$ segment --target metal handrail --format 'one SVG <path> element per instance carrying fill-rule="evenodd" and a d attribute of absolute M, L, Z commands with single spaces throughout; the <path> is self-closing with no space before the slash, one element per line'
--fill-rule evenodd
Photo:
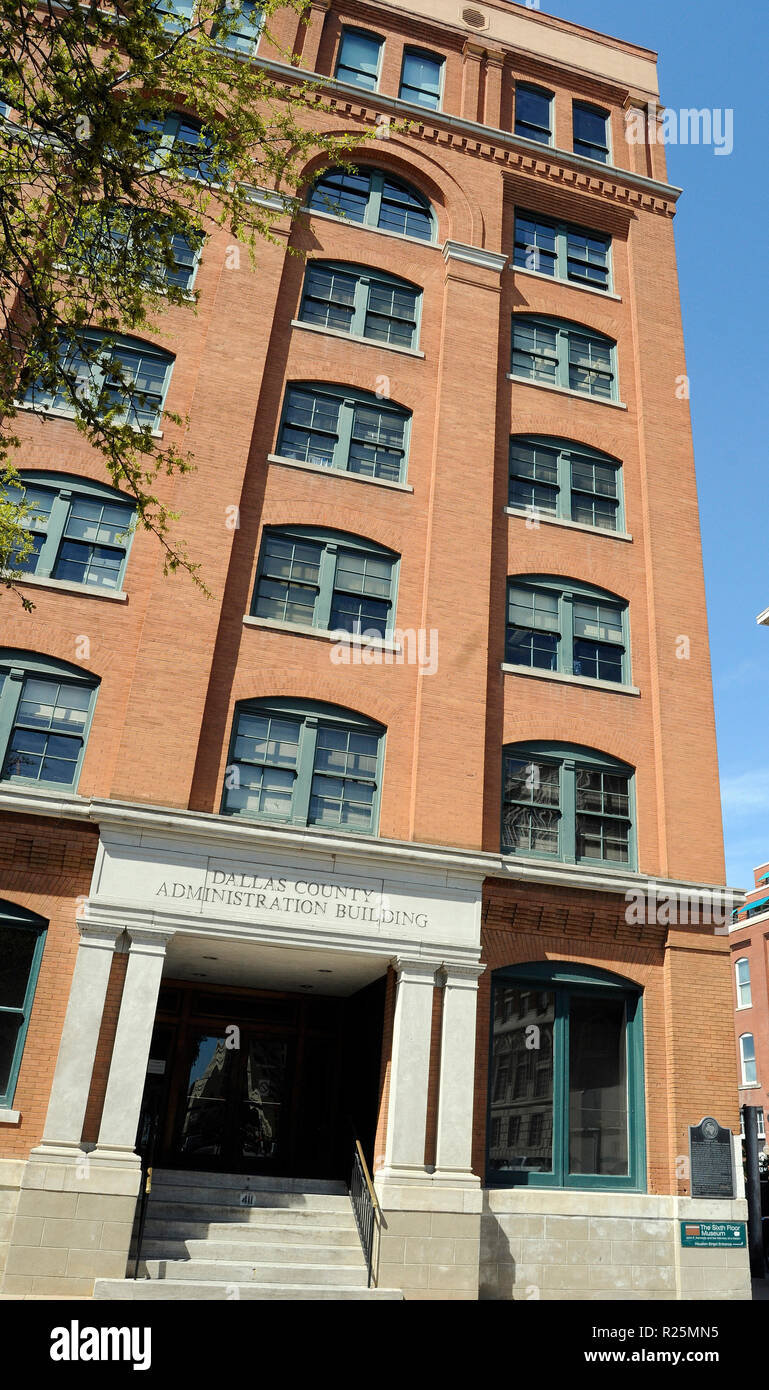
<path fill-rule="evenodd" d="M 368 1287 L 371 1287 L 373 1275 L 373 1253 L 374 1237 L 377 1224 L 381 1224 L 382 1214 L 362 1147 L 353 1130 L 354 1143 L 350 1184 L 350 1197 L 357 1227 L 367 1265 Z"/>
<path fill-rule="evenodd" d="M 158 1115 L 156 1111 L 149 1118 L 149 1125 L 147 1141 L 141 1150 L 141 1189 L 135 1252 L 133 1279 L 137 1280 L 146 1219 L 148 1202 L 152 1186 L 153 1162 L 158 1126 Z"/>

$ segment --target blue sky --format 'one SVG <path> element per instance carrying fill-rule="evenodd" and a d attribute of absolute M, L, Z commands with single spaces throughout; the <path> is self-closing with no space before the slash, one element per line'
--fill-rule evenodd
<path fill-rule="evenodd" d="M 541 0 L 539 9 L 658 51 L 661 103 L 673 108 L 734 109 L 734 151 L 716 156 L 711 146 L 667 145 L 669 180 L 684 189 L 676 218 L 676 236 L 700 504 L 729 884 L 752 887 L 752 867 L 769 859 L 769 740 L 763 745 L 769 713 L 769 627 L 757 627 L 754 617 L 769 605 L 769 519 L 767 467 L 769 396 L 767 329 L 769 322 L 769 180 L 766 52 L 769 47 L 769 6 L 738 0 L 645 0 L 641 5 L 621 5 L 611 0 Z"/>

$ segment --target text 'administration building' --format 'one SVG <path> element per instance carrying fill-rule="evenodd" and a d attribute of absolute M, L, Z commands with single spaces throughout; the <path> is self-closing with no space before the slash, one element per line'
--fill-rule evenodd
<path fill-rule="evenodd" d="M 384 1217 L 375 1278 L 411 1298 L 746 1298 L 746 1252 L 680 1249 L 681 1218 L 745 1218 L 744 1203 L 688 1199 L 687 1127 L 710 1113 L 738 1133 L 728 939 L 710 924 L 627 911 L 626 892 L 671 895 L 724 881 L 708 644 L 673 233 L 675 200 L 659 142 L 626 143 L 625 111 L 657 106 L 655 54 L 501 0 L 314 1 L 306 25 L 282 11 L 272 47 L 253 20 L 238 49 L 293 81 L 288 54 L 324 82 L 333 130 L 384 134 L 355 153 L 356 173 L 307 166 L 308 218 L 284 223 L 254 269 L 215 231 L 196 260 L 180 253 L 179 279 L 199 291 L 199 314 L 171 307 L 154 337 L 115 348 L 142 387 L 144 412 L 186 415 L 198 471 L 166 486 L 214 600 L 183 579 L 164 579 L 157 544 L 142 532 L 123 543 L 131 502 L 105 486 L 101 464 L 54 401 L 22 418 L 24 483 L 34 507 L 33 618 L 5 594 L 0 655 L 1 940 L 15 961 L 0 1012 L 5 1292 L 90 1293 L 95 1278 L 123 1276 L 139 1180 L 136 1128 L 153 1105 L 161 1116 L 155 1164 L 168 1169 L 335 1180 L 350 1174 L 352 1116 L 373 1172 Z"/>

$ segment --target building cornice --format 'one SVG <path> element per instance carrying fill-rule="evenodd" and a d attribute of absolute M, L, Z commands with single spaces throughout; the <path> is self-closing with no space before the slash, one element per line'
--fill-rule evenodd
<path fill-rule="evenodd" d="M 100 831 L 201 842 L 228 852 L 236 850 L 263 856 L 270 853 L 325 854 L 364 864 L 369 872 L 403 869 L 477 881 L 492 878 L 504 881 L 622 895 L 655 893 L 658 900 L 688 898 L 696 892 L 730 897 L 735 906 L 742 903 L 745 891 L 718 885 L 663 878 L 629 871 L 527 859 L 445 845 L 339 834 L 317 829 L 249 823 L 212 813 L 101 798 L 86 798 L 39 791 L 0 788 L 0 813 L 77 821 L 97 826 Z"/>
<path fill-rule="evenodd" d="M 443 112 L 426 111 L 424 107 L 379 93 L 367 92 L 329 76 L 256 56 L 255 63 L 279 78 L 321 87 L 329 93 L 327 101 L 331 111 L 343 107 L 346 114 L 375 126 L 381 113 L 410 121 L 408 135 L 413 138 L 461 148 L 464 152 L 488 159 L 492 158 L 514 169 L 545 174 L 562 186 L 601 194 L 617 202 L 641 205 L 650 210 L 671 216 L 682 189 L 615 166 L 602 164 L 557 147 L 544 145 L 507 132 Z"/>

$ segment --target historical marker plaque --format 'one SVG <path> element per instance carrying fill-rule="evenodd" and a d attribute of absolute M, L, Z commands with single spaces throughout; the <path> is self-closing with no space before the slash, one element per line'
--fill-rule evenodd
<path fill-rule="evenodd" d="M 723 1127 L 712 1117 L 705 1117 L 698 1125 L 689 1127 L 691 1197 L 726 1199 L 735 1199 L 736 1193 L 732 1138 L 731 1131 Z"/>

